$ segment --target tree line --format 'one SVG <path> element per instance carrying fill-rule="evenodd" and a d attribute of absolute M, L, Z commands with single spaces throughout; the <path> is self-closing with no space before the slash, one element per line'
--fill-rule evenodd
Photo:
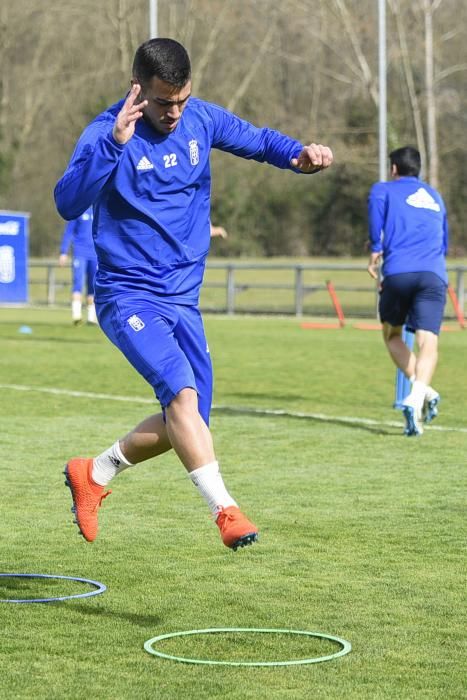
<path fill-rule="evenodd" d="M 327 172 L 310 177 L 299 176 L 216 152 L 212 156 L 213 184 L 212 219 L 230 232 L 229 239 L 213 244 L 218 255 L 362 255 L 366 253 L 366 196 L 371 185 L 378 177 L 378 2 L 372 0 L 158 0 L 158 34 L 180 40 L 189 50 L 193 67 L 193 94 L 226 107 L 256 124 L 280 130 L 304 142 L 316 141 L 332 147 L 336 164 Z M 64 223 L 55 211 L 52 188 L 64 169 L 81 130 L 97 113 L 123 96 L 128 88 L 134 51 L 149 35 L 148 0 L 69 0 L 61 4 L 48 0 L 4 0 L 0 9 L 0 209 L 31 211 L 31 254 L 37 256 L 55 256 Z M 448 207 L 451 231 L 451 255 L 467 255 L 467 228 L 463 222 L 467 189 L 466 140 L 467 61 L 466 52 L 467 4 L 462 0 L 387 0 L 387 42 L 388 150 L 409 144 L 419 147 L 424 163 L 423 177 L 440 190 Z"/>

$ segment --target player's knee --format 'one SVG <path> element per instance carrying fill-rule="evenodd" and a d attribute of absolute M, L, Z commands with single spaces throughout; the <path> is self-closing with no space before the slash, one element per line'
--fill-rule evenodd
<path fill-rule="evenodd" d="M 393 326 L 386 322 L 383 322 L 383 335 L 384 341 L 388 344 L 395 339 L 398 339 L 402 337 L 402 326 Z"/>
<path fill-rule="evenodd" d="M 198 410 L 198 404 L 197 393 L 192 387 L 185 387 L 178 392 L 172 399 L 167 407 L 168 411 L 189 411 Z"/>
<path fill-rule="evenodd" d="M 419 347 L 420 351 L 425 350 L 435 353 L 437 352 L 438 344 L 438 335 L 431 331 L 423 330 L 418 330 L 416 333 L 417 343 Z"/>

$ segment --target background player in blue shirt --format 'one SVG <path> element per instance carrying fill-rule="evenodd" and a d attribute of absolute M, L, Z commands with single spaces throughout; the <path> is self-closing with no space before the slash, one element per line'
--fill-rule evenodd
<path fill-rule="evenodd" d="M 445 307 L 447 286 L 446 257 L 448 246 L 448 229 L 445 205 L 439 193 L 433 188 L 418 178 L 421 167 L 420 153 L 408 145 L 390 153 L 391 174 L 393 181 L 376 183 L 370 190 L 368 202 L 369 230 L 371 253 L 368 268 L 370 275 L 376 279 L 378 263 L 383 259 L 383 279 L 379 305 L 380 318 L 383 324 L 383 337 L 390 355 L 396 365 L 412 382 L 411 392 L 403 402 L 407 436 L 423 433 L 422 421 L 429 422 L 437 415 L 440 396 L 430 385 L 438 360 L 438 339 Z M 419 351 L 417 356 L 402 340 L 402 328 L 404 324 L 415 333 Z"/>
<path fill-rule="evenodd" d="M 308 146 L 269 128 L 257 128 L 219 106 L 191 97 L 191 68 L 187 51 L 175 40 L 159 38 L 143 43 L 135 54 L 130 91 L 126 98 L 99 115 L 83 132 L 64 175 L 54 188 L 58 211 L 66 220 L 78 216 L 92 204 L 94 209 L 94 238 L 98 259 L 95 292 L 97 314 L 103 331 L 154 389 L 163 411 L 151 416 L 95 459 L 70 459 L 65 470 L 80 531 L 89 542 L 97 537 L 97 511 L 109 480 L 124 469 L 173 448 L 214 515 L 224 544 L 234 549 L 257 540 L 257 527 L 244 516 L 227 490 L 220 473 L 209 425 L 212 391 L 212 365 L 198 304 L 210 239 L 210 151 L 214 148 L 297 172 L 311 173 L 328 167 L 333 162 L 330 148 L 314 144 Z"/>
<path fill-rule="evenodd" d="M 97 320 L 94 302 L 94 281 L 97 265 L 97 257 L 95 252 L 92 231 L 93 216 L 92 207 L 90 207 L 78 217 L 68 222 L 65 226 L 60 247 L 59 265 L 63 266 L 68 263 L 68 254 L 71 246 L 73 251 L 72 260 L 72 320 L 75 325 L 79 325 L 82 321 L 82 295 L 85 283 L 87 295 L 87 323 L 92 324 L 97 324 Z"/>

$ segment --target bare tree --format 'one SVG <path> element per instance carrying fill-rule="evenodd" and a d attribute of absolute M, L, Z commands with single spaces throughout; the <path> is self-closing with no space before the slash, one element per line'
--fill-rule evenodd
<path fill-rule="evenodd" d="M 427 161 L 427 157 L 425 141 L 420 104 L 416 90 L 413 72 L 413 65 L 409 53 L 403 17 L 399 0 L 389 0 L 389 4 L 395 17 L 398 35 L 403 68 L 407 86 L 414 124 L 418 149 L 421 155 L 421 160 L 424 165 Z"/>
<path fill-rule="evenodd" d="M 436 121 L 436 109 L 434 71 L 433 30 L 433 16 L 435 11 L 441 4 L 442 0 L 421 0 L 422 9 L 424 17 L 425 39 L 425 80 L 426 96 L 427 118 L 428 160 L 428 177 L 430 184 L 434 187 L 438 187 L 438 165 L 439 161 L 438 154 L 437 128 Z"/>
<path fill-rule="evenodd" d="M 274 12 L 269 26 L 260 44 L 255 58 L 246 73 L 243 79 L 234 92 L 227 105 L 227 109 L 234 111 L 240 99 L 244 96 L 258 69 L 267 51 L 276 27 L 277 12 Z"/>
<path fill-rule="evenodd" d="M 240 159 L 230 159 L 226 168 L 223 153 L 213 153 L 214 203 L 239 231 L 222 250 L 278 250 L 283 235 L 285 250 L 306 252 L 308 243 L 327 239 L 313 231 L 303 240 L 303 231 L 309 229 L 309 209 L 288 205 L 295 200 L 297 188 L 312 200 L 311 212 L 323 206 L 328 227 L 333 228 L 333 250 L 339 249 L 339 237 L 351 239 L 350 231 L 362 215 L 365 188 L 377 174 L 377 16 L 375 0 L 176 0 L 159 4 L 159 34 L 180 40 L 192 57 L 194 94 L 229 107 L 254 123 L 268 124 L 303 141 L 318 138 L 334 148 L 337 166 L 324 178 L 316 178 L 311 189 L 307 180 L 266 168 L 251 168 Z M 129 82 L 134 49 L 148 37 L 148 0 L 83 0 L 59 4 L 50 0 L 0 0 L 0 166 L 2 181 L 0 208 L 31 210 L 31 242 L 34 253 L 50 253 L 55 248 L 62 224 L 54 208 L 52 191 L 81 131 L 94 115 L 123 96 Z M 467 63 L 464 57 L 467 10 L 466 0 L 417 0 L 413 3 L 388 0 L 391 11 L 388 15 L 389 54 L 388 67 L 388 128 L 392 143 L 415 141 L 429 169 L 428 177 L 433 184 L 442 179 L 443 192 L 452 211 L 453 238 L 464 239 L 462 181 L 467 148 L 465 144 L 465 114 L 467 110 Z M 268 217 L 257 215 L 258 192 L 274 214 Z M 248 248 L 253 219 L 256 227 L 254 248 Z M 438 168 L 441 158 L 449 167 Z"/>
<path fill-rule="evenodd" d="M 379 99 L 378 91 L 376 85 L 376 81 L 367 59 L 360 43 L 358 31 L 349 11 L 345 0 L 334 0 L 342 20 L 344 30 L 350 42 L 359 66 L 362 83 L 365 85 L 375 105 L 378 105 Z"/>

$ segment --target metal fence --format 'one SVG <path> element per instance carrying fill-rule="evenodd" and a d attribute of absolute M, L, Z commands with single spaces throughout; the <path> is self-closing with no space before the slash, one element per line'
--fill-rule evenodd
<path fill-rule="evenodd" d="M 377 305 L 377 287 L 368 276 L 365 263 L 344 264 L 334 263 L 314 263 L 222 262 L 208 262 L 200 303 L 203 311 L 223 313 L 278 314 L 300 316 L 331 316 L 336 314 L 329 288 L 330 281 L 346 317 L 376 318 Z M 29 264 L 29 278 L 30 302 L 38 305 L 59 306 L 68 305 L 70 296 L 70 268 L 60 268 L 55 260 L 31 260 Z M 465 310 L 465 276 L 467 266 L 448 265 L 449 281 L 457 296 L 462 314 Z M 455 318 L 454 309 L 447 303 L 446 318 Z"/>

